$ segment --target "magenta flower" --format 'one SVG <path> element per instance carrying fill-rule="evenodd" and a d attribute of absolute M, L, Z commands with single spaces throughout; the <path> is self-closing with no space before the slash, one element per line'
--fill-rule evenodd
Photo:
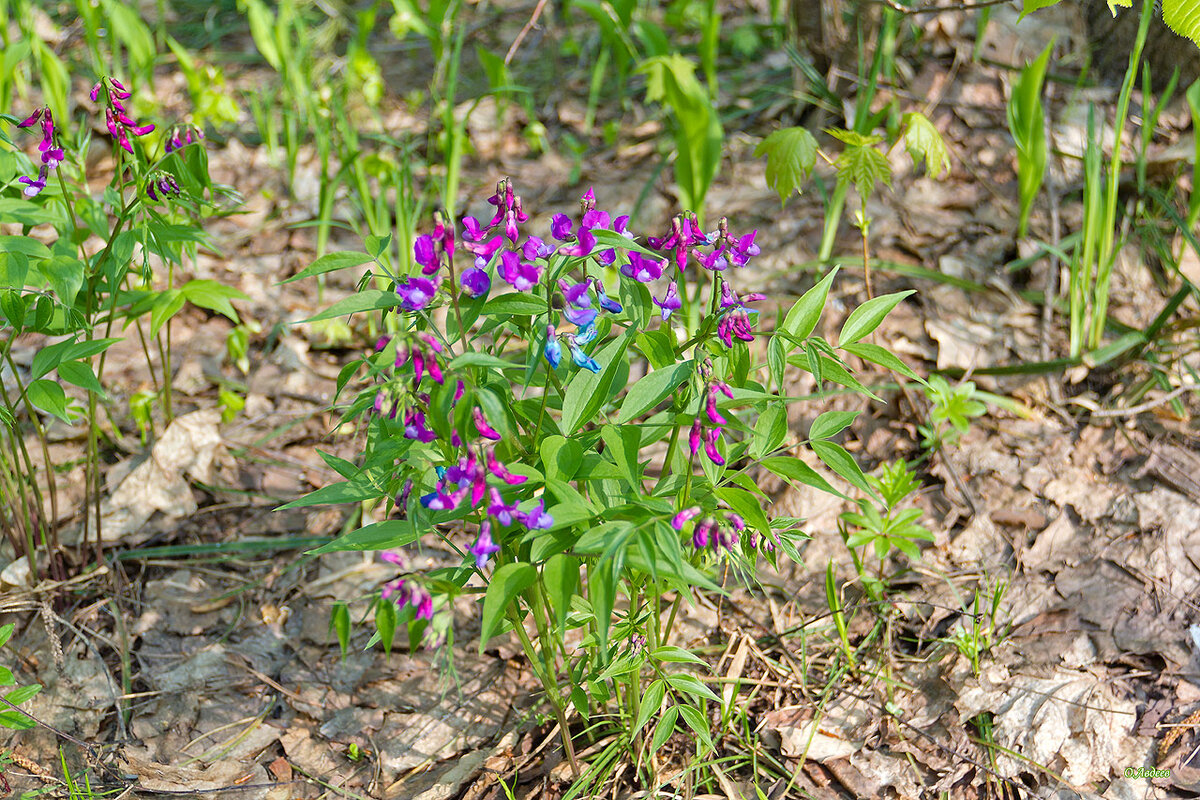
<path fill-rule="evenodd" d="M 560 213 L 553 216 L 550 229 L 552 237 L 560 241 L 567 241 L 571 239 L 573 235 L 573 224 L 570 218 L 565 214 Z"/>
<path fill-rule="evenodd" d="M 160 173 L 152 176 L 147 182 L 145 191 L 150 200 L 157 202 L 160 194 L 164 199 L 170 196 L 177 196 L 181 194 L 182 190 L 173 176 L 164 173 Z"/>
<path fill-rule="evenodd" d="M 547 259 L 555 252 L 556 247 L 548 244 L 538 237 L 530 235 L 526 240 L 522 246 L 522 253 L 527 261 L 532 261 L 538 258 Z"/>
<path fill-rule="evenodd" d="M 43 106 L 17 125 L 18 128 L 25 128 L 41 122 L 42 138 L 38 148 L 41 155 L 41 165 L 36 178 L 21 176 L 17 182 L 27 185 L 23 192 L 27 197 L 37 196 L 45 187 L 49 172 L 55 169 L 64 159 L 64 151 L 55 145 L 55 129 L 51 109 L 47 106 Z"/>
<path fill-rule="evenodd" d="M 636 251 L 629 251 L 629 263 L 620 267 L 621 274 L 643 284 L 660 278 L 667 264 L 667 260 L 659 260 L 646 257 Z"/>
<path fill-rule="evenodd" d="M 133 150 L 128 134 L 131 133 L 136 136 L 142 136 L 154 131 L 155 125 L 140 125 L 129 117 L 123 102 L 132 96 L 120 82 L 110 78 L 104 78 L 93 87 L 89 95 L 93 102 L 98 102 L 101 88 L 107 85 L 105 117 L 109 132 L 121 147 L 132 154 Z"/>
<path fill-rule="evenodd" d="M 519 291 L 528 291 L 537 284 L 541 276 L 541 269 L 534 264 L 522 262 L 518 254 L 510 250 L 505 250 L 501 255 L 501 263 L 499 267 L 499 276 Z"/>
<path fill-rule="evenodd" d="M 166 139 L 165 149 L 165 153 L 169 154 L 201 140 L 205 138 L 203 132 L 197 128 L 191 125 L 185 125 L 180 127 L 175 128 Z"/>
<path fill-rule="evenodd" d="M 701 508 L 697 505 L 678 512 L 672 519 L 671 524 L 676 531 L 680 531 L 686 523 L 701 513 Z"/>
<path fill-rule="evenodd" d="M 648 237 L 647 244 L 653 249 L 663 251 L 673 251 L 675 263 L 681 271 L 685 268 L 690 251 L 697 246 L 709 244 L 708 238 L 700 229 L 691 215 L 675 216 L 672 222 L 672 230 L 666 237 Z"/>
<path fill-rule="evenodd" d="M 705 411 L 712 425 L 721 426 L 727 425 L 727 419 L 722 416 L 717 408 L 717 392 L 716 388 L 710 386 L 708 393 Z"/>
<path fill-rule="evenodd" d="M 733 529 L 739 532 L 745 530 L 746 526 L 744 520 L 738 513 L 731 512 L 727 515 L 727 519 Z"/>
<path fill-rule="evenodd" d="M 473 417 L 478 433 L 485 438 L 495 441 L 502 439 L 500 433 L 493 429 L 487 421 L 482 411 L 478 406 L 473 409 Z"/>
<path fill-rule="evenodd" d="M 493 540 L 491 534 L 491 521 L 485 520 L 482 524 L 477 538 L 474 544 L 468 548 L 468 552 L 475 556 L 475 563 L 478 570 L 483 568 L 491 555 L 500 549 Z"/>
<path fill-rule="evenodd" d="M 718 466 L 726 465 L 724 458 L 720 453 L 716 445 L 721 435 L 721 428 L 712 428 L 705 432 L 704 439 L 704 449 L 706 455 L 712 463 Z"/>
<path fill-rule="evenodd" d="M 732 347 L 732 338 L 735 337 L 743 341 L 753 341 L 753 334 L 748 316 L 743 308 L 737 308 L 722 318 L 718 323 L 718 336 L 726 347 Z"/>
<path fill-rule="evenodd" d="M 689 444 L 691 455 L 696 456 L 701 446 L 703 429 L 699 416 L 694 421 L 689 434 Z"/>
<path fill-rule="evenodd" d="M 661 308 L 661 316 L 664 321 L 668 320 L 673 312 L 682 307 L 682 302 L 678 293 L 676 280 L 672 279 L 669 284 L 664 297 L 661 301 L 656 298 L 652 298 L 653 303 Z"/>
<path fill-rule="evenodd" d="M 433 441 L 437 438 L 437 434 L 431 429 L 427 427 L 424 413 L 418 410 L 410 409 L 405 416 L 405 438 L 416 440 L 425 443 Z"/>
<path fill-rule="evenodd" d="M 596 242 L 595 237 L 589 229 L 581 228 L 576 237 L 575 243 L 571 245 L 563 245 L 558 248 L 558 252 L 565 255 L 576 257 L 581 257 L 589 255 L 595 247 Z"/>
<path fill-rule="evenodd" d="M 509 472 L 506 467 L 497 460 L 494 447 L 488 447 L 487 462 L 489 472 L 500 480 L 509 485 L 517 485 L 527 481 L 527 477 L 523 476 L 515 475 Z"/>
<path fill-rule="evenodd" d="M 396 292 L 401 298 L 401 306 L 408 311 L 416 311 L 424 309 L 430 303 L 437 291 L 437 284 L 427 278 L 409 276 L 400 281 L 396 287 Z"/>
<path fill-rule="evenodd" d="M 459 379 L 456 384 L 455 392 L 452 401 L 452 406 L 457 404 L 457 402 L 461 400 L 465 392 L 465 385 L 463 380 Z"/>

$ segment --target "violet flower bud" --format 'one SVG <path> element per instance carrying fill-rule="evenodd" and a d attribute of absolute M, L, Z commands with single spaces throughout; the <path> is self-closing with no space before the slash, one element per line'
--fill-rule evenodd
<path fill-rule="evenodd" d="M 676 531 L 682 531 L 684 524 L 700 514 L 702 509 L 698 506 L 694 506 L 678 512 L 672 519 L 671 524 Z"/>
<path fill-rule="evenodd" d="M 493 540 L 491 534 L 491 522 L 485 519 L 481 526 L 475 543 L 468 548 L 468 552 L 475 556 L 475 564 L 478 569 L 483 568 L 491 555 L 500 549 Z"/>
<path fill-rule="evenodd" d="M 501 440 L 501 434 L 492 428 L 486 419 L 481 408 L 475 407 L 473 410 L 473 417 L 478 433 L 485 438 L 495 441 Z"/>

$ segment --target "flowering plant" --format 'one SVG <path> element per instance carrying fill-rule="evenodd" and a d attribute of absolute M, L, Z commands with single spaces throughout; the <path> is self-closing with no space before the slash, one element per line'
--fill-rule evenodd
<path fill-rule="evenodd" d="M 21 149 L 29 139 L 0 127 L 0 140 L 8 147 L 0 151 L 0 223 L 19 226 L 24 235 L 0 236 L 0 359 L 6 379 L 0 386 L 0 486 L 13 503 L 0 510 L 0 528 L 20 554 L 28 555 L 33 576 L 40 572 L 35 554 L 43 548 L 53 556 L 48 563 L 56 578 L 65 578 L 66 563 L 58 546 L 59 507 L 42 414 L 73 422 L 82 416 L 88 425 L 88 496 L 84 513 L 98 510 L 99 474 L 97 400 L 108 400 L 103 381 L 105 354 L 128 326 L 136 328 L 148 356 L 151 344 L 158 344 L 161 372 L 155 377 L 166 418 L 170 419 L 170 318 L 188 302 L 237 318 L 229 301 L 244 295 L 208 279 L 175 284 L 175 271 L 206 242 L 199 220 L 221 190 L 210 182 L 200 130 L 182 124 L 164 133 L 132 118 L 133 93 L 115 78 L 97 81 L 89 95 L 92 113 L 102 112 L 111 138 L 114 168 L 104 192 L 92 194 L 84 169 L 91 131 L 83 124 L 72 134 L 47 104 L 23 118 L 1 115 L 20 134 L 38 131 L 37 157 L 30 159 Z M 42 336 L 44 343 L 27 367 L 14 360 L 13 344 L 28 335 Z M 30 481 L 35 462 L 24 448 L 26 426 L 41 444 L 43 481 Z M 94 514 L 84 528 L 99 541 L 99 521 Z M 149 317 L 149 342 L 143 323 Z"/>
<path fill-rule="evenodd" d="M 433 231 L 415 239 L 410 274 L 392 274 L 379 257 L 389 242 L 368 237 L 366 253 L 328 253 L 289 281 L 373 261 L 368 277 L 386 280 L 389 288 L 361 290 L 311 319 L 380 310 L 390 332 L 338 376 L 339 395 L 356 375 L 367 384 L 344 409 L 344 418 L 365 422 L 366 440 L 361 464 L 324 457 L 345 479 L 289 504 L 293 506 L 384 500 L 388 518 L 365 525 L 318 550 L 377 550 L 402 573 L 383 587 L 375 608 L 377 639 L 390 651 L 397 627 L 407 626 L 410 643 L 451 641 L 453 597 L 465 593 L 481 596 L 480 648 L 508 629 L 518 637 L 555 711 L 570 762 L 576 764 L 568 718 L 573 710 L 585 719 L 617 707 L 625 740 L 642 758 L 683 721 L 702 743 L 711 743 L 706 709 L 720 698 L 687 667 L 704 663 L 671 640 L 677 610 L 698 589 L 722 592 L 710 573 L 721 562 L 749 575 L 760 557 L 773 563 L 780 552 L 798 560 L 799 520 L 767 517 L 756 470 L 838 493 L 822 474 L 795 457 L 787 423 L 784 371 L 789 362 L 827 380 L 870 394 L 852 375 L 845 354 L 911 373 L 893 354 L 863 340 L 906 293 L 877 297 L 850 314 L 835 347 L 814 334 L 836 270 L 798 300 L 772 335 L 756 329 L 758 293 L 747 292 L 745 265 L 759 253 L 754 232 L 734 236 L 724 218 L 707 234 L 690 213 L 675 217 L 665 235 L 638 240 L 629 230 L 630 219 L 601 210 L 589 188 L 576 215 L 555 214 L 546 240 L 523 229 L 529 219 L 512 181 L 505 179 L 490 198 L 492 218 L 437 219 Z M 808 442 L 823 463 L 868 494 L 874 493 L 853 459 L 832 439 L 855 415 L 830 411 L 814 421 Z M 417 543 L 434 535 L 457 556 L 443 568 L 417 573 L 396 549 Z M 652 740 L 642 733 L 656 720 Z"/>

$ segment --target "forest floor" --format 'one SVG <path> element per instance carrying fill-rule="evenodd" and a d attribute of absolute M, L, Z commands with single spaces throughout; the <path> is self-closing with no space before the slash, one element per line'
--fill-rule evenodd
<path fill-rule="evenodd" d="M 1164 404 L 1126 413 L 1113 398 L 1148 374 L 1143 364 L 998 378 L 978 374 L 988 367 L 1041 361 L 1067 352 L 1062 317 L 1043 327 L 1041 311 L 1021 294 L 1045 287 L 1047 259 L 1021 267 L 1014 158 L 1004 112 L 1012 71 L 1055 33 L 1076 48 L 1079 32 L 1056 26 L 1054 14 L 1015 27 L 1015 13 L 998 6 L 976 62 L 971 21 L 951 13 L 925 16 L 926 51 L 895 91 L 905 110 L 924 110 L 951 146 L 952 171 L 940 181 L 913 174 L 906 155 L 896 152 L 897 180 L 869 205 L 876 293 L 916 288 L 876 335 L 920 373 L 959 368 L 984 389 L 1020 402 L 1023 416 L 993 407 L 956 444 L 923 461 L 919 504 L 936 539 L 917 562 L 888 560 L 893 605 L 883 646 L 867 646 L 860 672 L 833 676 L 824 671 L 834 644 L 823 585 L 830 559 L 847 588 L 851 641 L 860 642 L 879 613 L 857 602 L 853 566 L 836 528 L 843 502 L 821 493 L 778 488 L 770 514 L 805 518 L 804 562 L 763 577 L 765 593 L 729 585 L 730 595 L 685 606 L 676 642 L 704 649 L 754 723 L 763 760 L 791 780 L 758 786 L 766 797 L 1167 797 L 1200 792 L 1193 711 L 1199 708 L 1200 487 L 1193 420 Z M 370 345 L 362 332 L 330 345 L 331 328 L 292 325 L 353 289 L 354 276 L 331 277 L 319 298 L 315 281 L 279 284 L 315 259 L 315 229 L 293 227 L 315 216 L 315 163 L 302 159 L 292 186 L 263 149 L 232 139 L 209 143 L 214 177 L 244 195 L 242 211 L 209 227 L 222 253 L 201 255 L 191 277 L 229 282 L 251 297 L 238 311 L 261 325 L 244 377 L 224 357 L 229 320 L 190 309 L 174 322 L 177 418 L 150 451 L 128 430 L 108 475 L 105 524 L 114 534 L 112 567 L 64 586 L 25 587 L 8 570 L 2 608 L 19 631 L 3 654 L 19 679 L 46 687 L 27 708 L 44 726 L 1 737 L 19 761 L 4 768 L 13 790 L 60 789 L 60 750 L 71 772 L 111 789 L 136 776 L 136 793 L 212 791 L 276 800 L 293 797 L 503 798 L 562 797 L 570 780 L 553 725 L 537 712 L 535 680 L 512 641 L 502 637 L 480 655 L 473 643 L 477 611 L 465 599 L 456 610 L 457 642 L 448 652 L 365 649 L 370 626 L 356 626 L 348 653 L 341 655 L 329 621 L 334 601 L 368 598 L 395 570 L 366 553 L 306 557 L 300 537 L 335 536 L 347 522 L 343 509 L 271 509 L 336 478 L 316 449 L 353 459 L 358 438 L 328 410 L 339 368 Z M 572 161 L 560 154 L 530 155 L 514 110 L 501 128 L 485 110 L 475 114 L 464 186 L 475 211 L 500 176 L 513 177 L 536 230 L 591 185 L 601 206 L 620 214 L 641 193 L 655 160 L 656 122 L 624 117 L 619 145 L 589 149 L 571 186 Z M 810 285 L 824 214 L 814 190 L 780 205 L 753 147 L 788 112 L 778 107 L 728 135 L 726 161 L 709 196 L 710 217 L 727 216 L 738 233 L 758 228 L 757 288 L 784 308 Z M 866 471 L 894 458 L 920 459 L 924 403 L 892 390 L 881 405 L 846 394 L 792 407 L 795 432 L 830 407 L 864 411 L 840 439 Z M 1132 241 L 1119 258 L 1112 289 L 1112 315 L 1125 324 L 1144 327 L 1167 301 L 1161 284 Z M 1050 165 L 1059 208 L 1036 205 L 1031 235 L 1048 242 L 1079 226 L 1079 161 L 1055 158 Z M 725 798 L 756 798 L 748 771 L 731 769 L 713 785 L 687 786 L 688 744 L 673 740 L 656 756 L 668 790 Z M 1116 89 L 1060 90 L 1047 103 L 1055 149 L 1078 154 L 1086 125 L 1086 100 L 1112 104 Z M 1162 116 L 1147 161 L 1168 175 L 1189 147 L 1187 107 L 1176 101 Z M 830 335 L 865 295 L 860 263 L 847 256 L 822 325 Z M 110 352 L 118 396 L 149 386 L 149 374 L 135 337 Z M 657 178 L 640 213 L 646 229 L 665 227 L 676 203 L 664 176 Z M 582 125 L 586 82 L 564 81 L 555 122 L 569 131 Z M 244 412 L 227 424 L 215 409 L 217 388 L 233 379 L 249 389 Z M 55 462 L 79 459 L 80 433 L 63 425 L 55 434 Z M 990 643 L 975 669 L 950 641 L 957 635 Z M 188 556 L 144 548 L 227 542 L 228 551 Z M 452 556 L 430 545 L 410 554 L 416 564 L 443 564 Z M 82 497 L 82 467 L 66 475 L 65 508 Z M 845 223 L 836 253 L 859 253 L 857 232 Z M 787 62 L 767 59 L 760 80 L 788 79 Z M 42 341 L 18 341 L 13 356 L 27 363 Z M 1168 769 L 1169 777 L 1128 777 L 1143 766 Z M 867 370 L 863 382 L 886 385 L 894 376 Z M 360 246 L 336 230 L 330 250 Z M 733 740 L 718 742 L 718 756 L 737 753 Z M 806 373 L 793 395 L 816 390 Z"/>

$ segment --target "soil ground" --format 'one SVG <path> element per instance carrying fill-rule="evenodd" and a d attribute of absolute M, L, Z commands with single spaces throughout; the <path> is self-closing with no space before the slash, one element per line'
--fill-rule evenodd
<path fill-rule="evenodd" d="M 1195 710 L 1199 709 L 1200 490 L 1193 418 L 1164 403 L 1122 410 L 1121 392 L 1147 377 L 1146 364 L 999 378 L 978 374 L 984 368 L 1060 356 L 1067 350 L 1060 317 L 1047 326 L 1023 292 L 1045 288 L 1048 260 L 1013 269 L 1029 251 L 1016 236 L 1016 175 L 1004 111 L 1011 72 L 1057 32 L 1066 66 L 1079 57 L 1079 31 L 1053 11 L 1015 27 L 1015 14 L 999 6 L 974 62 L 974 21 L 953 12 L 922 17 L 927 41 L 891 92 L 932 119 L 951 147 L 953 171 L 941 182 L 913 174 L 906 155 L 895 153 L 896 185 L 870 202 L 873 256 L 898 267 L 876 269 L 875 292 L 918 289 L 876 336 L 920 371 L 962 369 L 982 388 L 1019 401 L 1023 416 L 992 407 L 957 444 L 923 462 L 920 504 L 936 540 L 916 563 L 888 560 L 895 599 L 882 645 L 866 646 L 858 673 L 829 674 L 834 639 L 823 588 L 826 564 L 833 560 L 851 612 L 850 641 L 861 642 L 879 615 L 858 601 L 851 562 L 837 531 L 839 500 L 776 486 L 772 514 L 805 518 L 804 562 L 764 576 L 765 593 L 732 588 L 727 599 L 700 597 L 683 615 L 677 642 L 710 653 L 716 675 L 742 680 L 735 693 L 760 739 L 758 758 L 791 780 L 758 785 L 765 797 L 1171 797 L 1200 793 Z M 215 179 L 236 186 L 246 200 L 241 213 L 210 226 L 222 254 L 202 256 L 192 276 L 230 282 L 252 298 L 238 309 L 261 326 L 245 377 L 224 359 L 228 320 L 192 310 L 175 324 L 178 421 L 170 447 L 151 451 L 174 466 L 148 483 L 163 500 L 153 507 L 121 502 L 121 487 L 149 452 L 128 429 L 108 478 L 109 513 L 147 517 L 112 545 L 111 567 L 65 585 L 7 586 L 2 607 L 19 632 L 4 653 L 20 681 L 45 685 L 28 709 L 44 726 L 2 736 L 15 758 L 4 770 L 14 789 L 60 788 L 61 759 L 95 786 L 146 794 L 208 792 L 277 800 L 294 797 L 501 798 L 561 797 L 569 785 L 556 731 L 537 708 L 534 679 L 512 642 L 500 638 L 481 656 L 472 645 L 477 613 L 468 601 L 456 609 L 457 644 L 445 651 L 364 650 L 370 626 L 356 626 L 349 652 L 340 655 L 329 621 L 334 601 L 367 598 L 395 573 L 391 566 L 355 553 L 308 558 L 301 537 L 335 536 L 347 521 L 342 510 L 272 512 L 276 505 L 336 479 L 316 449 L 353 459 L 357 440 L 327 409 L 340 365 L 370 345 L 363 329 L 330 346 L 328 329 L 290 325 L 352 290 L 353 276 L 332 277 L 319 298 L 315 282 L 278 283 L 315 259 L 314 230 L 291 225 L 312 218 L 316 168 L 309 153 L 290 188 L 264 149 L 232 139 L 210 145 Z M 591 184 L 603 208 L 628 211 L 655 163 L 657 122 L 625 112 L 619 144 L 591 149 L 577 166 L 560 154 L 530 155 L 513 111 L 502 127 L 483 109 L 476 114 L 464 188 L 474 210 L 504 174 L 515 178 L 534 231 Z M 727 216 L 738 232 L 757 228 L 762 253 L 753 268 L 761 289 L 783 308 L 811 284 L 824 211 L 817 191 L 792 198 L 782 211 L 753 146 L 790 113 L 782 101 L 729 131 L 727 156 L 709 199 L 710 217 Z M 877 405 L 843 395 L 793 408 L 796 433 L 830 407 L 864 411 L 841 440 L 867 470 L 893 458 L 919 459 L 924 403 L 892 390 Z M 1126 325 L 1145 325 L 1167 301 L 1160 269 L 1130 243 L 1117 264 L 1111 314 Z M 1031 235 L 1050 242 L 1079 227 L 1079 161 L 1056 157 L 1051 163 L 1052 202 L 1036 205 Z M 1111 104 L 1116 90 L 1057 88 L 1048 106 L 1056 150 L 1078 154 L 1089 100 Z M 713 785 L 691 786 L 682 738 L 656 755 L 669 792 L 755 798 L 751 772 L 733 767 Z M 1163 113 L 1148 157 L 1153 175 L 1172 176 L 1189 147 L 1187 108 L 1175 102 Z M 860 267 L 848 258 L 822 325 L 830 336 L 865 295 Z M 150 384 L 136 338 L 112 354 L 117 398 Z M 588 86 L 573 74 L 554 98 L 554 126 L 579 133 Z M 640 212 L 647 230 L 663 228 L 676 201 L 661 175 Z M 245 412 L 228 424 L 214 411 L 217 386 L 230 379 L 248 387 Z M 962 634 L 994 637 L 976 672 L 950 641 Z M 790 81 L 786 57 L 768 56 L 747 81 Z M 80 431 L 61 428 L 53 457 L 66 463 L 82 453 Z M 212 543 L 228 548 L 201 556 L 145 548 Z M 445 563 L 452 556 L 429 546 L 408 554 L 417 565 Z M 67 473 L 66 506 L 82 495 L 81 471 Z M 845 224 L 837 253 L 858 252 L 856 232 Z M 13 355 L 26 364 L 42 342 L 19 341 Z M 744 755 L 732 737 L 717 743 L 722 755 Z M 1002 588 L 997 609 L 971 603 Z M 866 371 L 867 383 L 888 384 L 893 376 Z M 817 389 L 805 374 L 794 394 Z"/>

